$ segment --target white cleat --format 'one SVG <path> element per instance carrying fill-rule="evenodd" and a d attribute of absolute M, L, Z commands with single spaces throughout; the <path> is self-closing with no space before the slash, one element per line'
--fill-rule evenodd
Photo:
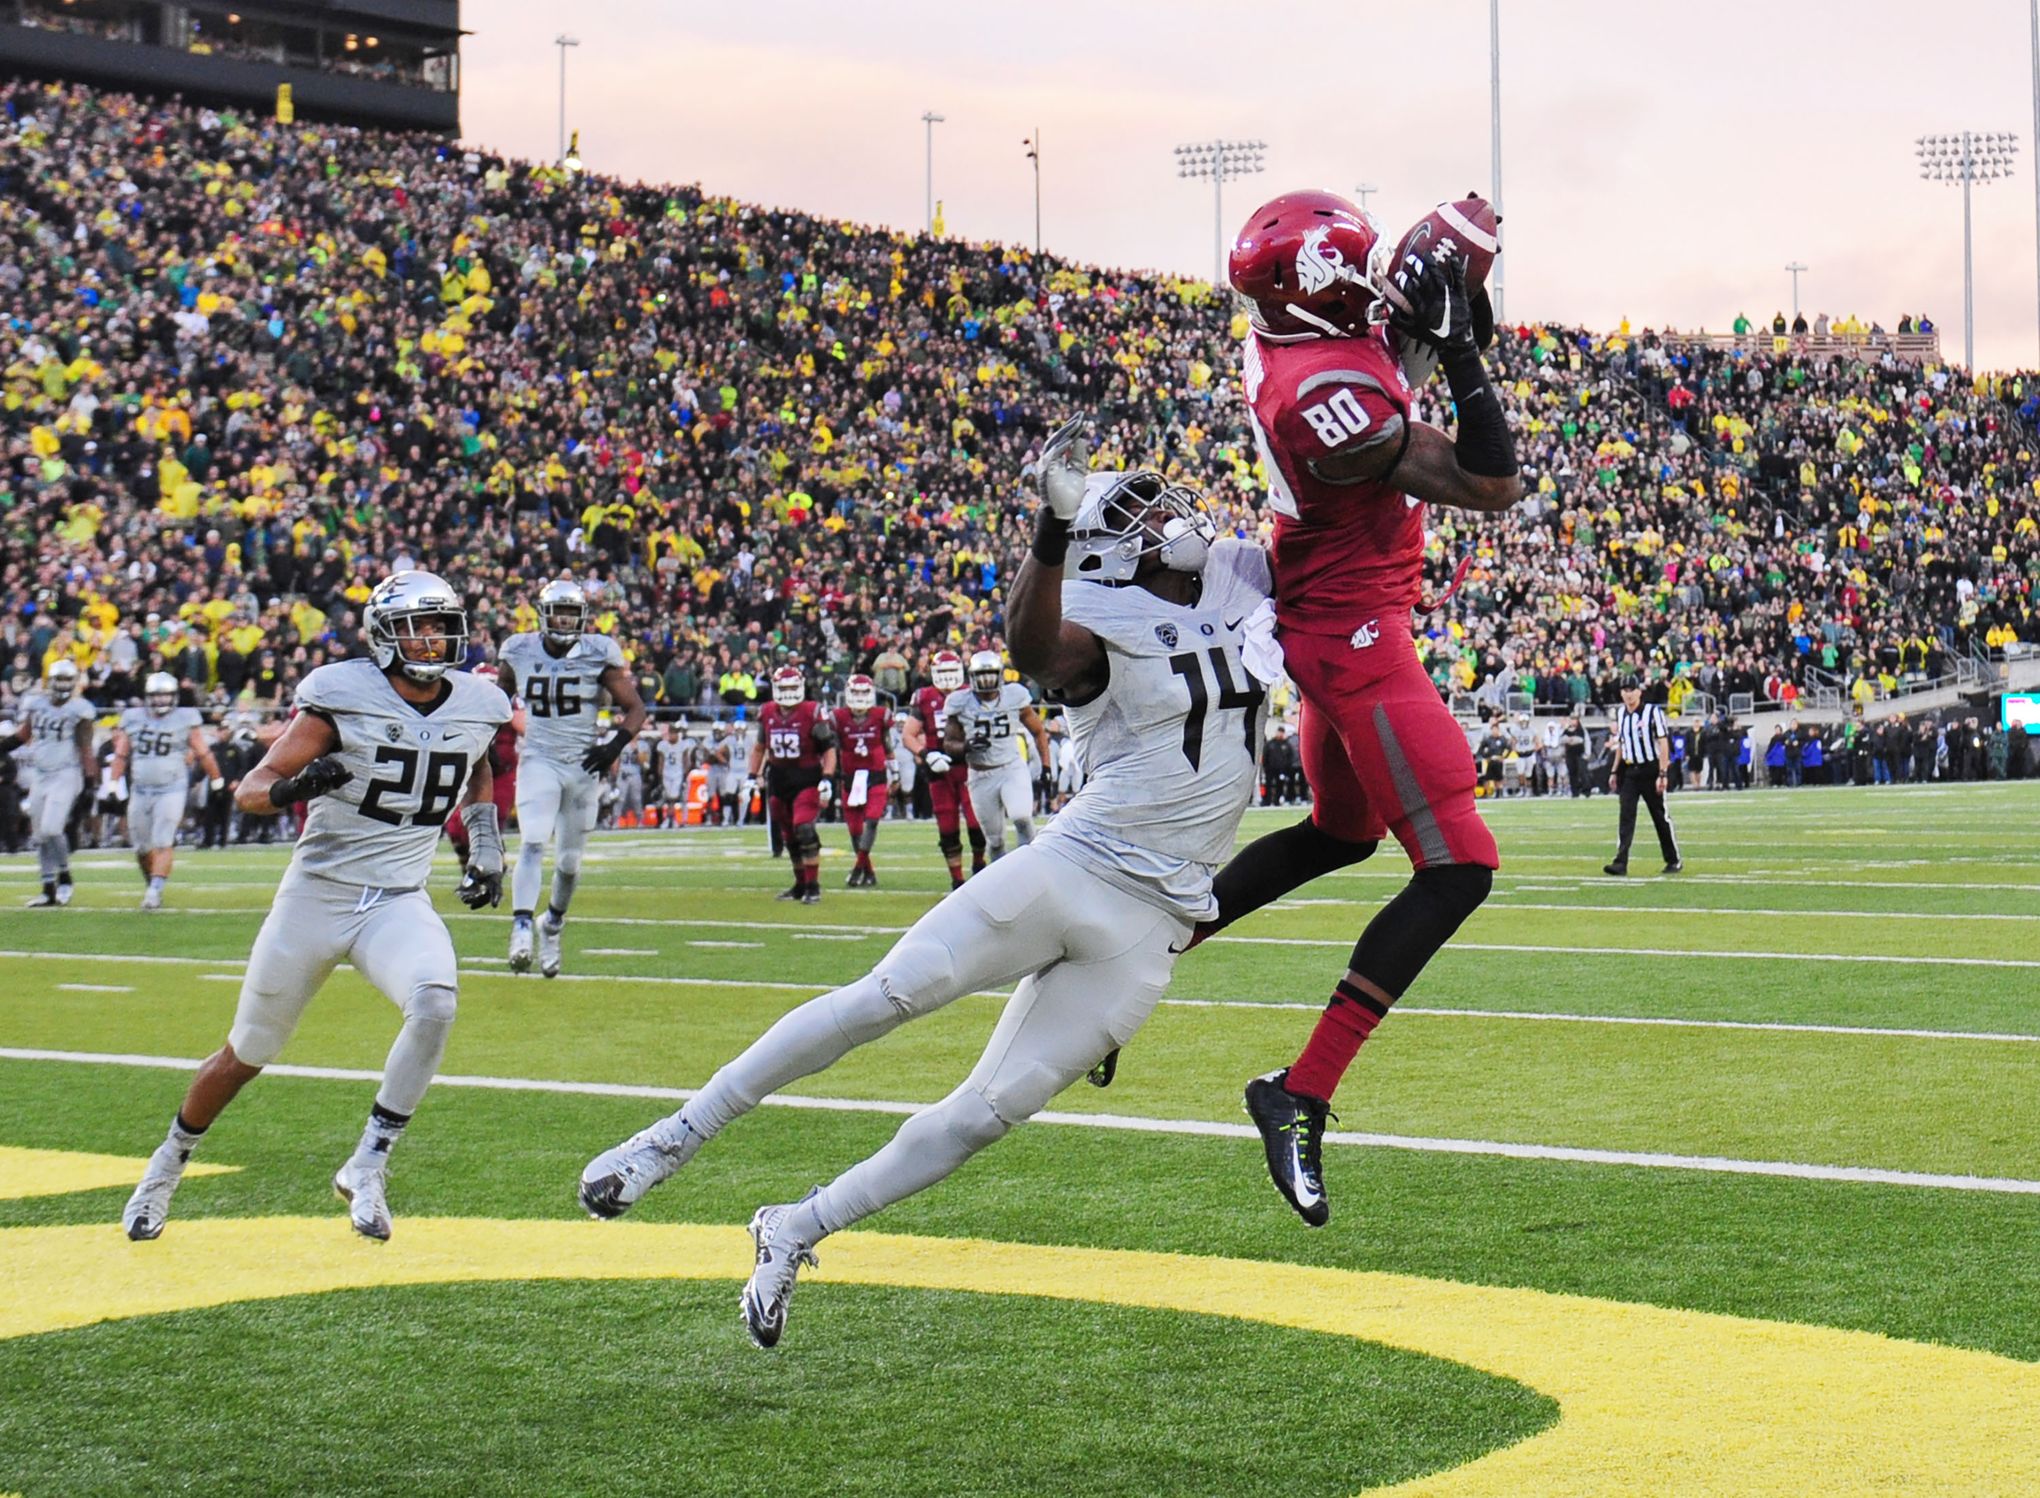
<path fill-rule="evenodd" d="M 56 905 L 61 906 L 67 906 L 73 899 L 74 887 L 67 874 L 58 882 L 55 893 Z"/>
<path fill-rule="evenodd" d="M 533 925 L 529 918 L 514 918 L 508 948 L 508 967 L 511 972 L 520 974 L 529 972 L 532 964 L 534 940 Z"/>
<path fill-rule="evenodd" d="M 655 1186 L 672 1176 L 693 1157 L 705 1140 L 676 1116 L 664 1119 L 595 1157 L 582 1171 L 578 1192 L 580 1203 L 594 1218 L 611 1219 L 621 1216 Z"/>
<path fill-rule="evenodd" d="M 790 1240 L 781 1232 L 788 1214 L 794 1210 L 794 1203 L 760 1207 L 748 1227 L 756 1245 L 756 1266 L 742 1292 L 739 1306 L 752 1341 L 760 1348 L 771 1349 L 782 1337 L 799 1268 L 819 1266 L 811 1246 Z"/>
<path fill-rule="evenodd" d="M 332 1177 L 336 1194 L 348 1204 L 351 1226 L 362 1236 L 378 1241 L 388 1241 L 392 1233 L 392 1224 L 386 1198 L 386 1178 L 381 1170 L 357 1168 L 351 1160 Z"/>
<path fill-rule="evenodd" d="M 547 978 L 557 977 L 561 968 L 561 944 L 564 926 L 564 921 L 555 921 L 549 912 L 538 920 L 538 957 L 540 973 Z"/>
<path fill-rule="evenodd" d="M 144 911 L 152 911 L 161 909 L 163 903 L 161 890 L 151 887 L 144 892 L 139 908 Z"/>
<path fill-rule="evenodd" d="M 152 1155 L 144 1174 L 123 1211 L 122 1224 L 127 1236 L 134 1241 L 150 1241 L 160 1236 L 166 1224 L 170 1200 L 181 1181 L 183 1161 L 175 1158 L 174 1152 L 166 1162 L 166 1145 Z"/>

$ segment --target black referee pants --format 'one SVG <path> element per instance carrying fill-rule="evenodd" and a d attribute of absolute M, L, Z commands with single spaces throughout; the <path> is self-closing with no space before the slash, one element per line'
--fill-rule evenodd
<path fill-rule="evenodd" d="M 1626 867 L 1636 826 L 1637 803 L 1640 799 L 1649 811 L 1657 836 L 1664 862 L 1668 865 L 1681 861 L 1672 825 L 1666 812 L 1663 797 L 1656 788 L 1657 768 L 1653 763 L 1635 766 L 1623 766 L 1618 775 L 1619 813 L 1619 846 L 1613 862 L 1615 866 Z"/>

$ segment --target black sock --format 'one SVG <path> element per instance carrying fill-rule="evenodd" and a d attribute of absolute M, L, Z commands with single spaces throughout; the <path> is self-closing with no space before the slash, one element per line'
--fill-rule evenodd
<path fill-rule="evenodd" d="M 1268 834 L 1240 850 L 1214 878 L 1213 887 L 1220 913 L 1212 929 L 1220 929 L 1326 873 L 1366 860 L 1378 848 L 1378 842 L 1347 842 L 1330 836 L 1309 819 Z"/>

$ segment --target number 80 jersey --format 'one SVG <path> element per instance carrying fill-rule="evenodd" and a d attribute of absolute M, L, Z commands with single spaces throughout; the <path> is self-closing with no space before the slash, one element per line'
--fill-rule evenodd
<path fill-rule="evenodd" d="M 625 665 L 619 644 L 607 635 L 592 633 L 579 635 L 563 655 L 550 654 L 540 633 L 519 633 L 506 639 L 499 653 L 500 661 L 513 672 L 516 688 L 527 709 L 523 753 L 578 771 L 583 756 L 596 739 L 602 676 L 607 669 Z"/>
<path fill-rule="evenodd" d="M 308 803 L 307 820 L 292 857 L 295 869 L 346 884 L 400 890 L 424 886 L 443 824 L 461 800 L 477 762 L 485 757 L 499 727 L 510 719 L 510 700 L 493 684 L 461 670 L 447 671 L 438 703 L 426 709 L 407 702 L 374 662 L 359 658 L 321 666 L 306 676 L 295 694 L 295 709 L 325 718 L 339 734 L 338 759 L 353 775 L 347 784 Z"/>

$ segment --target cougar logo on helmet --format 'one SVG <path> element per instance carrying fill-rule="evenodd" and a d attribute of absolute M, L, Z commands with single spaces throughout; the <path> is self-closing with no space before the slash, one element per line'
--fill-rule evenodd
<path fill-rule="evenodd" d="M 1313 295 L 1343 280 L 1363 285 L 1362 277 L 1349 266 L 1338 249 L 1328 242 L 1330 231 L 1329 225 L 1314 227 L 1306 232 L 1295 263 L 1299 292 L 1305 296 Z"/>

